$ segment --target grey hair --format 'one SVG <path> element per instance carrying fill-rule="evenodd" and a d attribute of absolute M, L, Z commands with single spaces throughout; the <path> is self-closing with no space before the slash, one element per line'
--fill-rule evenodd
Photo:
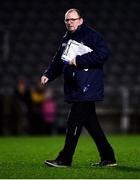
<path fill-rule="evenodd" d="M 82 17 L 80 10 L 75 8 L 72 8 L 68 10 L 65 14 L 65 15 L 74 11 L 77 12 L 77 13 L 81 19 Z"/>

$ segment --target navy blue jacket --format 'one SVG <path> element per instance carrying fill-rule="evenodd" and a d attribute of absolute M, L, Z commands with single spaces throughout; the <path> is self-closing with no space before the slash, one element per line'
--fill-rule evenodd
<path fill-rule="evenodd" d="M 101 34 L 97 32 L 89 27 L 84 23 L 73 33 L 67 32 L 63 38 L 62 42 L 57 52 L 52 61 L 47 69 L 44 73 L 44 75 L 48 77 L 50 82 L 56 78 L 63 73 L 64 73 L 64 94 L 65 100 L 69 102 L 84 101 L 96 101 L 103 100 L 104 95 L 103 70 L 103 65 L 106 60 L 107 60 L 109 53 L 108 47 L 107 46 Z M 76 56 L 76 62 L 77 66 L 65 64 L 64 63 L 61 59 L 61 56 L 67 43 L 69 39 L 71 39 L 83 44 L 87 46 L 93 50 L 93 51 L 80 56 L 80 55 Z M 89 69 L 87 71 L 83 70 L 85 69 Z"/>

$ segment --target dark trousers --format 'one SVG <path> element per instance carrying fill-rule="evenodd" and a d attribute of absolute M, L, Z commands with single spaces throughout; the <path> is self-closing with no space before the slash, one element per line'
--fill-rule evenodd
<path fill-rule="evenodd" d="M 101 160 L 108 160 L 115 161 L 115 158 L 114 153 L 112 148 L 108 142 L 99 123 L 97 119 L 95 107 L 95 103 L 93 102 L 75 102 L 74 104 L 73 102 L 69 115 L 67 125 L 67 129 L 65 143 L 63 150 L 61 151 L 56 159 L 61 160 L 66 163 L 69 164 L 71 164 L 73 155 L 78 141 L 80 135 L 82 130 L 83 125 L 84 126 L 92 137 L 98 149 Z"/>

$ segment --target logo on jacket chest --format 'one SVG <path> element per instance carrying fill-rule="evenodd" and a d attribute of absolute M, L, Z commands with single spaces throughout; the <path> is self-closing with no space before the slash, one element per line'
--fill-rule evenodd
<path fill-rule="evenodd" d="M 67 44 L 68 43 L 62 43 L 62 47 L 65 47 Z"/>

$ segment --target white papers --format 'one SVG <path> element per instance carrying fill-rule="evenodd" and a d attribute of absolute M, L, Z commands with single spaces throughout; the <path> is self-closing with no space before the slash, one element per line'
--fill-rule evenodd
<path fill-rule="evenodd" d="M 78 55 L 82 55 L 88 53 L 88 52 L 92 52 L 93 50 L 87 46 L 83 45 L 83 44 L 78 42 L 74 40 L 72 40 L 70 39 L 67 44 L 62 54 L 61 58 L 62 60 L 68 62 L 66 61 L 71 61 L 73 59 Z"/>

